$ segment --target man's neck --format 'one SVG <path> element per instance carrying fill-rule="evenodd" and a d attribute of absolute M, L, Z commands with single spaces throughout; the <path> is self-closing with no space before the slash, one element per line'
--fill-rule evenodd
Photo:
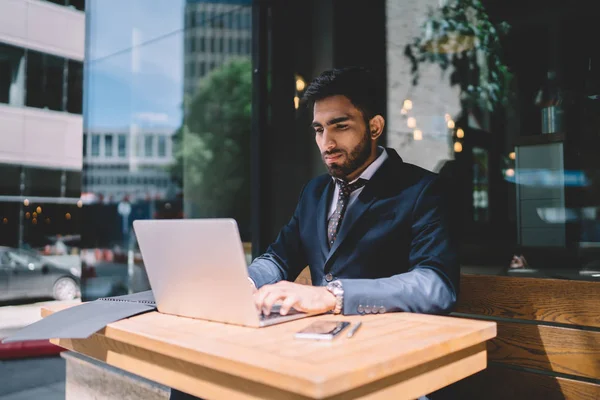
<path fill-rule="evenodd" d="M 378 146 L 371 153 L 369 157 L 362 166 L 357 169 L 347 176 L 345 180 L 348 182 L 352 182 L 356 179 L 380 156 L 381 152 Z"/>

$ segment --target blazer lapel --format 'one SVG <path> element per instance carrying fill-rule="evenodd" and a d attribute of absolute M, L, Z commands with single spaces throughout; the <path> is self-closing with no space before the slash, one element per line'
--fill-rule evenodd
<path fill-rule="evenodd" d="M 388 155 L 388 159 L 377 171 L 365 186 L 363 190 L 358 197 L 355 203 L 347 210 L 346 214 L 343 218 L 341 227 L 334 244 L 328 252 L 325 264 L 325 272 L 330 269 L 329 261 L 346 238 L 353 227 L 360 218 L 373 204 L 381 195 L 385 196 L 386 188 L 389 188 L 388 182 L 394 177 L 393 173 L 398 166 L 402 164 L 402 160 L 394 149 L 386 148 Z"/>
<path fill-rule="evenodd" d="M 327 213 L 329 209 L 330 205 L 330 200 L 332 196 L 333 188 L 334 188 L 332 179 L 324 188 L 322 195 L 318 204 L 317 213 L 317 222 L 316 220 L 317 228 L 319 245 L 323 254 L 323 257 L 326 259 L 329 253 L 329 249 L 327 235 Z"/>

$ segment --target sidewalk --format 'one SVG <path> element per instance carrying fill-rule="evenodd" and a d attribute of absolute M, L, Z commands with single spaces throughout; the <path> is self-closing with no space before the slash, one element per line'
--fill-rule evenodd
<path fill-rule="evenodd" d="M 29 304 L 0 306 L 0 340 L 11 335 L 24 327 L 41 319 L 40 311 L 44 305 L 60 303 L 55 301 L 46 301 Z M 30 341 L 16 343 L 0 344 L 0 360 L 17 359 L 27 357 L 46 356 L 58 354 L 60 349 L 46 341 Z M 63 302 L 61 303 L 72 304 L 80 303 L 79 299 Z"/>
<path fill-rule="evenodd" d="M 41 308 L 46 305 L 53 304 L 76 304 L 81 302 L 80 298 L 74 300 L 61 302 L 53 301 L 46 301 L 29 304 L 13 305 L 6 305 L 0 306 L 0 339 L 8 336 L 26 326 L 41 319 Z"/>
<path fill-rule="evenodd" d="M 65 396 L 65 377 L 66 371 L 65 360 L 58 356 L 53 357 L 37 358 L 31 358 L 19 360 L 14 360 L 0 361 L 0 400 L 64 400 Z"/>

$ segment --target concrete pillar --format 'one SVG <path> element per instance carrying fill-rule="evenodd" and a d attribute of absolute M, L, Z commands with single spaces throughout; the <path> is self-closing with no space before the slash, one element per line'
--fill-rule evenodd
<path fill-rule="evenodd" d="M 66 393 L 65 400 L 94 400 L 98 399 L 109 400 L 167 400 L 170 395 L 170 388 L 114 367 L 80 354 L 68 351 L 60 354 L 66 361 Z"/>

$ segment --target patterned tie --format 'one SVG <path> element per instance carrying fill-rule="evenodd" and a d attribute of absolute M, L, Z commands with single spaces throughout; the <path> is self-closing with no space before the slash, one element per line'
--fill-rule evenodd
<path fill-rule="evenodd" d="M 366 184 L 367 180 L 363 179 L 358 179 L 357 181 L 351 184 L 340 180 L 336 180 L 339 187 L 339 195 L 337 205 L 335 211 L 329 220 L 328 225 L 328 243 L 331 248 L 335 240 L 345 212 L 346 207 L 348 203 L 350 194 L 356 190 L 362 187 Z"/>

